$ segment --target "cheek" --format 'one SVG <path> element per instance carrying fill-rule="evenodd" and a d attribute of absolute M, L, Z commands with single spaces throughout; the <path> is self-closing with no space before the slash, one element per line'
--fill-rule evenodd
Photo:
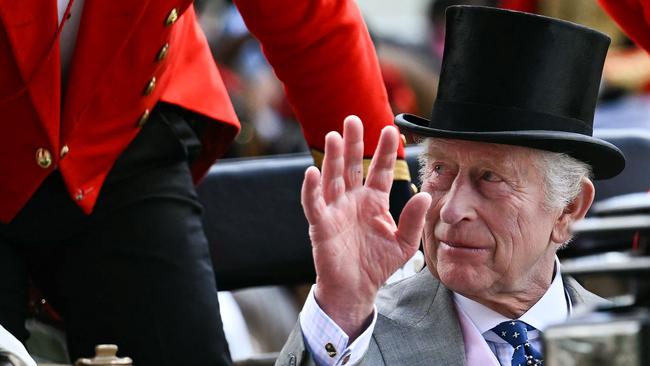
<path fill-rule="evenodd" d="M 493 271 L 504 274 L 508 272 L 513 268 L 517 266 L 513 260 L 516 255 L 516 251 L 521 250 L 525 251 L 527 245 L 521 231 L 521 218 L 519 208 L 513 207 L 509 205 L 504 205 L 500 206 L 496 205 L 491 208 L 491 213 L 485 221 L 488 228 L 496 243 L 492 260 Z"/>
<path fill-rule="evenodd" d="M 521 218 L 520 223 L 522 236 L 522 240 L 527 244 L 529 250 L 535 252 L 545 251 L 551 241 L 551 236 L 555 220 L 550 215 L 542 213 L 531 213 L 530 215 Z"/>
<path fill-rule="evenodd" d="M 493 233 L 497 240 L 497 245 L 494 260 L 495 271 L 508 275 L 516 277 L 530 267 L 532 261 L 539 257 L 540 253 L 546 249 L 546 242 L 545 238 L 549 238 L 550 232 L 547 220 L 539 215 L 535 215 L 523 208 L 518 207 L 513 211 L 506 211 L 506 208 L 502 208 L 503 217 L 512 217 L 512 219 L 503 222 L 499 225 L 493 226 Z"/>

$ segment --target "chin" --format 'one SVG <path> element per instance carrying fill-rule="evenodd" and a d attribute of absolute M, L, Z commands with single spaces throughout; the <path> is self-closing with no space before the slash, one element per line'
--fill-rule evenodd
<path fill-rule="evenodd" d="M 490 287 L 490 281 L 489 276 L 485 276 L 489 271 L 479 266 L 469 265 L 450 264 L 438 263 L 435 275 L 447 288 L 455 292 L 465 295 L 479 293 Z"/>

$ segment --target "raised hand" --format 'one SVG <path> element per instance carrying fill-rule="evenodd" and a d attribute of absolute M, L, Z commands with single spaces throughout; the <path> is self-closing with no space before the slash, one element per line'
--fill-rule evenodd
<path fill-rule="evenodd" d="M 399 140 L 397 129 L 393 127 L 385 127 L 382 131 L 366 180 L 363 185 L 363 125 L 357 116 L 348 116 L 344 122 L 344 137 L 333 131 L 326 136 L 325 153 L 321 174 L 315 166 L 306 170 L 302 191 L 302 205 L 310 226 L 309 230 L 317 275 L 315 297 L 320 306 L 348 335 L 352 341 L 364 330 L 373 310 L 373 304 L 378 290 L 391 274 L 405 263 L 418 248 L 426 211 L 431 201 L 429 194 L 421 193 L 411 198 L 404 208 L 400 217 L 400 225 L 396 225 L 389 212 L 389 194 L 393 179 L 393 172 Z"/>

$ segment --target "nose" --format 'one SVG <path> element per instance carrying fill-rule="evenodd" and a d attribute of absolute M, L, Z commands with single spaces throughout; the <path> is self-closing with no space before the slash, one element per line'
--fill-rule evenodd
<path fill-rule="evenodd" d="M 440 211 L 440 219 L 445 223 L 452 225 L 457 224 L 463 221 L 470 221 L 476 218 L 476 205 L 478 197 L 470 181 L 458 176 L 454 181 L 452 185 L 442 198 L 442 205 Z"/>

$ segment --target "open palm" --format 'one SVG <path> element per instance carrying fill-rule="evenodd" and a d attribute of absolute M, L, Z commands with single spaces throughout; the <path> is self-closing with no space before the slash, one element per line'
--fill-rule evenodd
<path fill-rule="evenodd" d="M 404 208 L 400 220 L 400 226 L 396 225 L 389 212 L 389 194 L 393 179 L 393 172 L 399 139 L 397 130 L 393 127 L 386 127 L 382 132 L 364 185 L 363 182 L 363 125 L 355 115 L 345 119 L 343 138 L 336 131 L 327 135 L 322 175 L 313 166 L 306 171 L 302 192 L 302 204 L 310 226 L 310 232 L 317 275 L 316 298 L 323 310 L 352 337 L 372 313 L 373 304 L 378 290 L 391 274 L 406 262 L 417 250 L 424 221 L 425 212 L 431 202 L 428 194 L 419 194 L 413 197 Z"/>

